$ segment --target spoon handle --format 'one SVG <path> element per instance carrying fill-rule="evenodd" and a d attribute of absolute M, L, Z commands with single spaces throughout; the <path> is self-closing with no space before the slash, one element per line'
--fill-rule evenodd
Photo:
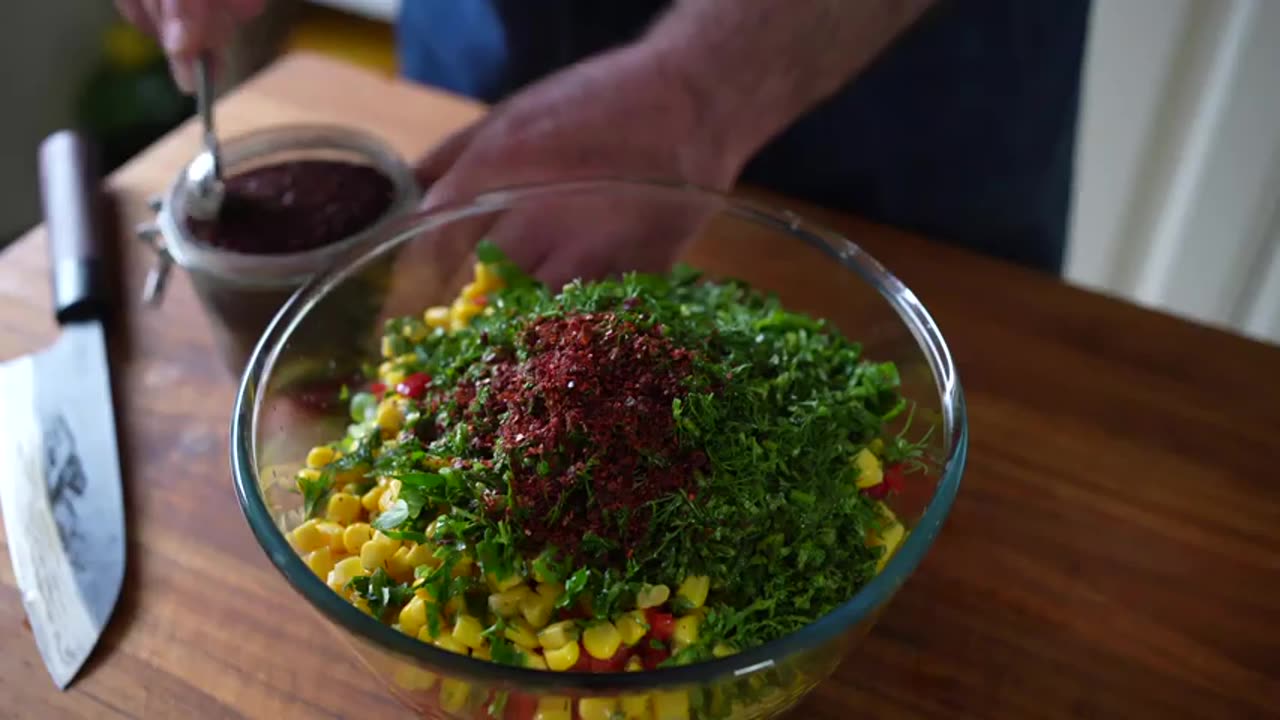
<path fill-rule="evenodd" d="M 202 55 L 197 59 L 195 67 L 197 90 L 197 108 L 203 124 L 204 143 L 213 160 L 213 168 L 215 176 L 220 182 L 223 178 L 222 166 L 218 142 L 214 127 L 213 110 L 213 102 L 214 98 L 212 72 L 212 59 L 207 53 Z"/>

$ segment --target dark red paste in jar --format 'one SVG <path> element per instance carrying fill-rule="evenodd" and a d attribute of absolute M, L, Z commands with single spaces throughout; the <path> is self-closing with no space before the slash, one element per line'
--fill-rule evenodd
<path fill-rule="evenodd" d="M 492 363 L 481 405 L 471 416 L 474 448 L 490 450 L 498 443 L 509 455 L 526 459 L 512 464 L 511 511 L 520 515 L 525 536 L 535 547 L 550 543 L 567 552 L 576 552 L 585 533 L 593 533 L 624 548 L 648 530 L 647 502 L 683 489 L 692 489 L 695 469 L 705 458 L 679 447 L 671 402 L 685 393 L 685 380 L 692 370 L 693 354 L 665 337 L 661 326 L 641 327 L 612 313 L 583 313 L 538 319 L 525 330 L 522 344 L 527 353 L 523 362 L 508 357 Z M 476 395 L 476 386 L 459 387 L 459 404 L 465 408 Z"/>
<path fill-rule="evenodd" d="M 335 160 L 298 160 L 255 168 L 228 177 L 225 182 L 225 198 L 218 217 L 210 222 L 188 218 L 187 224 L 193 236 L 204 244 L 241 253 L 270 255 L 301 252 L 336 243 L 369 227 L 382 218 L 394 201 L 395 188 L 390 178 L 376 168 L 367 165 Z"/>

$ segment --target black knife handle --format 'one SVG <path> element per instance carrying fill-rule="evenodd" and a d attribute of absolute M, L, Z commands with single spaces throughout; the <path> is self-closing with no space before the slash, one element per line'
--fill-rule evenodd
<path fill-rule="evenodd" d="M 104 255 L 95 150 L 88 139 L 75 131 L 61 130 L 47 137 L 39 146 L 39 170 L 42 204 L 53 276 L 53 294 L 55 314 L 60 323 L 103 317 L 109 305 L 108 289 L 105 284 Z"/>

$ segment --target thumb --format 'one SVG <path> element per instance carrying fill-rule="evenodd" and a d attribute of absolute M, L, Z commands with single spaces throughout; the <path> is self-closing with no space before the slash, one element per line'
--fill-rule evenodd
<path fill-rule="evenodd" d="M 453 133 L 418 160 L 415 167 L 415 175 L 421 187 L 428 190 L 423 206 L 428 207 L 439 204 L 447 200 L 443 191 L 445 187 L 436 185 L 452 168 L 471 142 L 481 125 L 480 120 Z"/>

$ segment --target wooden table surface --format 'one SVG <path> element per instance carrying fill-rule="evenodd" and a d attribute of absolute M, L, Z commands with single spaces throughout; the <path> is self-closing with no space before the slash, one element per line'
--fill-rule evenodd
<path fill-rule="evenodd" d="M 817 718 L 1006 717 L 1280 717 L 1280 350 L 1072 288 L 1050 278 L 789 200 L 787 206 L 847 233 L 891 267 L 929 306 L 951 345 L 967 392 L 972 432 L 969 466 L 956 504 L 938 542 L 864 643 L 797 713 Z M 113 355 L 130 533 L 127 581 L 117 611 L 90 663 L 69 692 L 57 693 L 43 667 L 23 615 L 9 562 L 0 564 L 0 718 L 224 718 L 400 717 L 403 713 L 296 597 L 255 544 L 233 496 L 227 458 L 227 428 L 234 383 L 218 362 L 189 283 L 177 272 L 158 310 L 136 303 L 150 253 L 125 238 L 122 286 L 129 301 Z M 457 99 L 398 84 L 313 56 L 293 56 L 253 80 L 221 105 L 219 121 L 225 133 L 286 121 L 331 121 L 371 127 L 412 157 L 483 109 Z M 37 228 L 0 256 L 0 359 L 34 351 L 53 339 L 44 238 Z M 109 184 L 123 201 L 125 228 L 147 217 L 145 199 L 165 186 L 198 142 L 189 126 L 161 142 L 115 174 Z"/>

